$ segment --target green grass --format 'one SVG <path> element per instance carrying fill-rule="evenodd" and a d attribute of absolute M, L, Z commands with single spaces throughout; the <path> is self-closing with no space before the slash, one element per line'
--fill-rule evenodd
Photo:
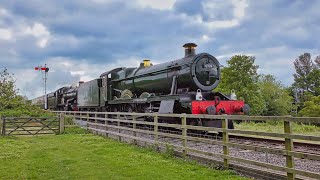
<path fill-rule="evenodd" d="M 245 123 L 235 124 L 235 129 L 245 130 L 260 131 L 268 132 L 283 133 L 284 131 L 283 122 L 281 123 L 272 122 L 266 123 L 260 123 L 248 122 L 250 123 Z M 316 136 L 320 136 L 320 127 L 318 126 L 313 125 L 309 125 L 293 123 L 292 125 L 293 133 L 297 134 L 310 135 Z"/>
<path fill-rule="evenodd" d="M 224 171 L 216 170 L 187 161 L 157 153 L 150 150 L 141 148 L 131 145 L 120 143 L 113 140 L 90 134 L 83 130 L 78 128 L 68 128 L 66 134 L 32 137 L 0 137 L 0 179 L 102 179 L 220 179 L 246 179 L 236 175 L 230 171 Z"/>

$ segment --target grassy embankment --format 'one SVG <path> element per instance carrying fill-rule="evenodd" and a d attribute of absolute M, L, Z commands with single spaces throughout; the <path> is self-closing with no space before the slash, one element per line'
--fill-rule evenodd
<path fill-rule="evenodd" d="M 125 144 L 112 140 L 86 133 L 84 130 L 76 128 L 68 128 L 66 134 L 32 137 L 0 137 L 0 179 L 98 179 L 220 179 L 245 179 L 234 174 L 230 171 L 224 171 L 216 170 L 169 156 L 166 154 L 160 154 L 147 149 L 140 148 L 132 145 Z"/>

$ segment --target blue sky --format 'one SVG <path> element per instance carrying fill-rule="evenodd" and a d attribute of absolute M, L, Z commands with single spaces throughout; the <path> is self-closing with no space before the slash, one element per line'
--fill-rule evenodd
<path fill-rule="evenodd" d="M 75 84 L 80 80 L 89 80 L 97 77 L 102 73 L 113 68 L 121 66 L 137 66 L 142 59 L 150 59 L 155 63 L 165 62 L 183 57 L 184 52 L 181 46 L 187 42 L 195 42 L 198 46 L 197 52 L 207 52 L 215 56 L 223 65 L 232 56 L 238 54 L 252 55 L 256 57 L 256 64 L 260 66 L 259 73 L 272 74 L 284 84 L 289 86 L 293 81 L 292 73 L 294 73 L 293 62 L 296 57 L 305 52 L 311 53 L 313 57 L 319 54 L 320 40 L 318 36 L 320 29 L 320 1 L 314 0 L 305 1 L 295 0 L 189 0 L 76 0 L 61 1 L 31 0 L 14 0 L 10 1 L 0 0 L 0 68 L 7 67 L 9 71 L 14 73 L 20 93 L 32 98 L 43 94 L 42 74 L 34 70 L 35 66 L 47 64 L 50 69 L 48 80 L 48 91 L 53 91 L 61 86 Z"/>

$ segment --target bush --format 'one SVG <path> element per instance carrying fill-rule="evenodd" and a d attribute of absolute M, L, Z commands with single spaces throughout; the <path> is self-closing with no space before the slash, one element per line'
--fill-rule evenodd
<path fill-rule="evenodd" d="M 52 113 L 39 108 L 39 107 L 32 105 L 21 105 L 21 106 L 9 109 L 5 109 L 1 111 L 0 110 L 0 114 L 1 116 L 12 117 L 43 117 L 54 116 L 56 115 Z"/>
<path fill-rule="evenodd" d="M 313 96 L 310 101 L 306 101 L 304 104 L 304 106 L 302 110 L 297 114 L 300 116 L 305 116 L 320 117 L 320 96 Z"/>

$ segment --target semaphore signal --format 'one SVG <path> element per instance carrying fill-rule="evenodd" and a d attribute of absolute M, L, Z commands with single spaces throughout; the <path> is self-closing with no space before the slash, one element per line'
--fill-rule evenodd
<path fill-rule="evenodd" d="M 41 71 L 42 73 L 42 77 L 44 81 L 44 106 L 46 110 L 47 108 L 47 97 L 46 88 L 47 78 L 47 74 L 49 71 L 49 69 L 45 63 L 45 66 L 44 67 L 40 66 L 35 67 L 34 69 L 37 71 Z"/>

